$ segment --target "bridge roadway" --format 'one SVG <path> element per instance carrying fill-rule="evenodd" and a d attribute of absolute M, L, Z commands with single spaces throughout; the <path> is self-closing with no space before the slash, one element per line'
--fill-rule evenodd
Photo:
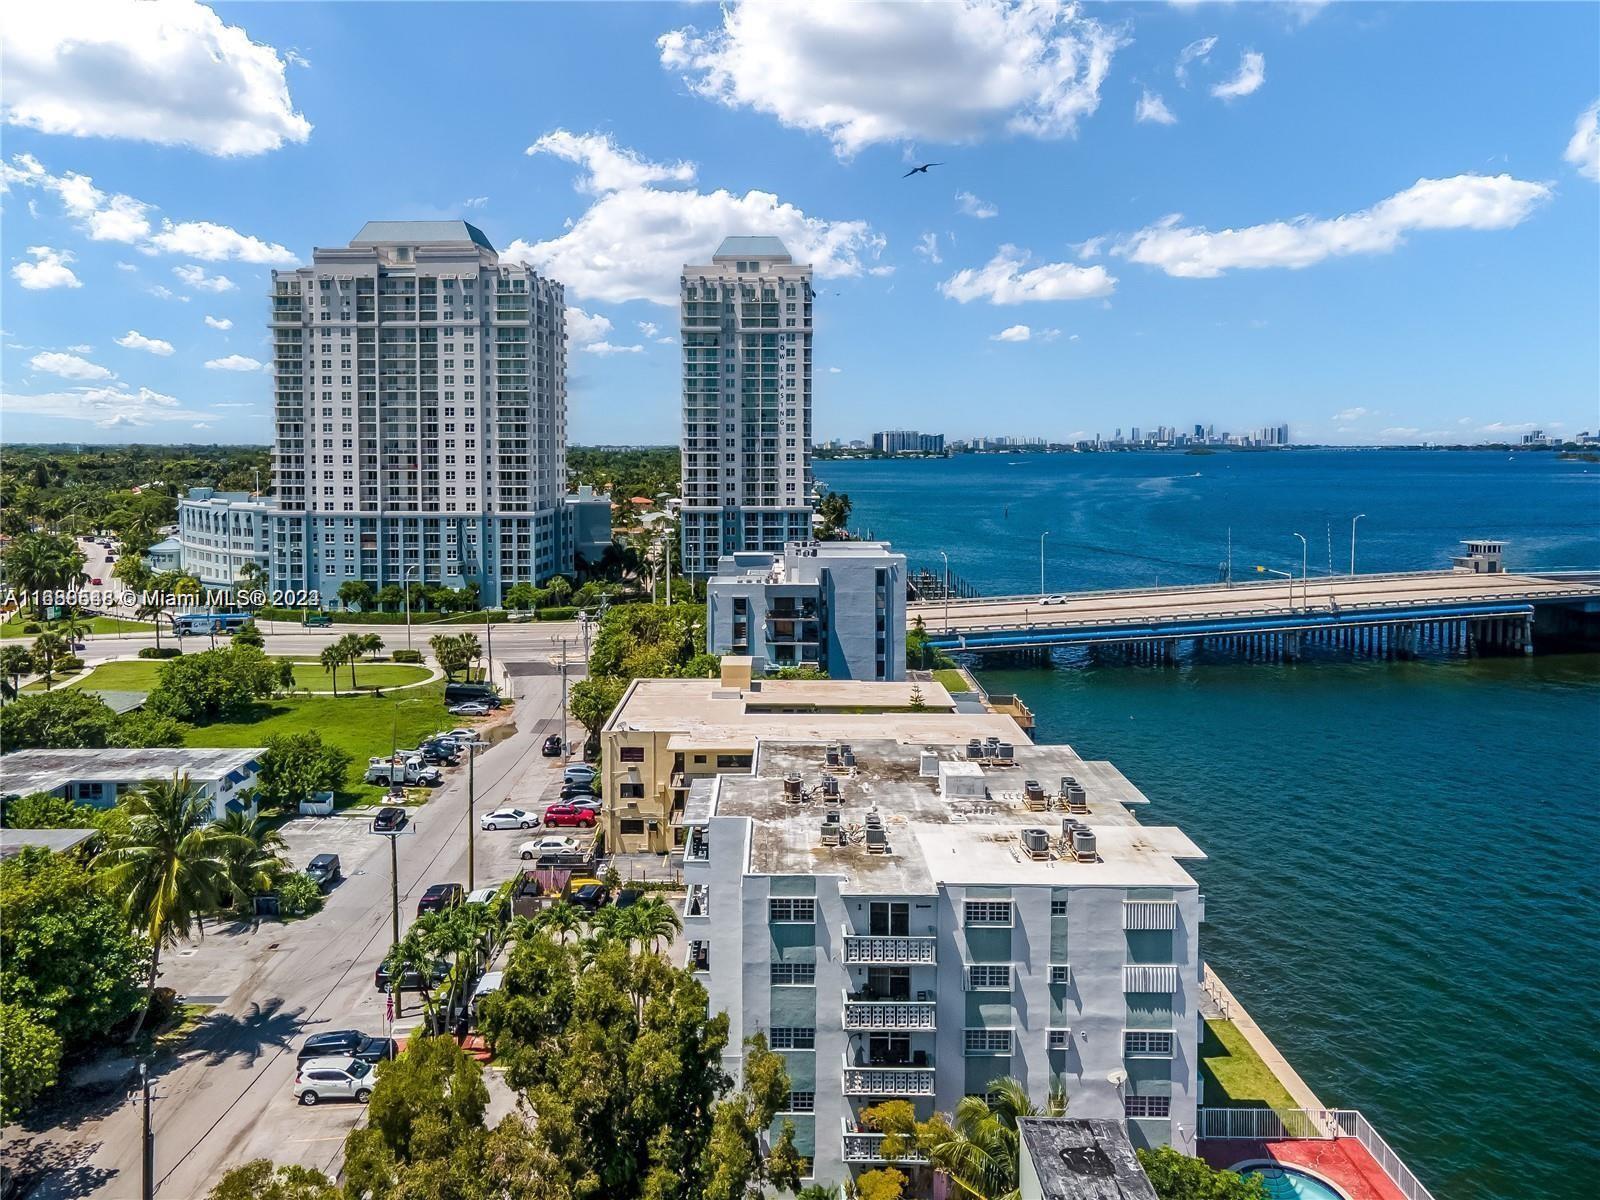
<path fill-rule="evenodd" d="M 1366 626 L 1399 622 L 1510 620 L 1527 621 L 1538 604 L 1600 605 L 1600 581 L 1594 577 L 1456 573 L 1447 571 L 1324 577 L 1244 583 L 1062 594 L 1057 603 L 1042 603 L 1038 595 L 917 602 L 908 605 L 908 620 L 922 619 L 931 645 L 945 649 L 988 649 L 1242 634 Z"/>

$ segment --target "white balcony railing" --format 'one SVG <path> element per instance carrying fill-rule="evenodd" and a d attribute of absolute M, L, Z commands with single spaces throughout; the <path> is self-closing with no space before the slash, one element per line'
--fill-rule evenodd
<path fill-rule="evenodd" d="M 850 964 L 936 964 L 937 937 L 932 936 L 872 936 L 854 935 L 847 928 L 844 932 L 845 963 Z"/>
<path fill-rule="evenodd" d="M 936 1004 L 931 1001 L 892 1000 L 888 1001 L 851 999 L 847 994 L 844 1001 L 843 1016 L 843 1027 L 848 1030 L 931 1030 L 936 1028 Z"/>
<path fill-rule="evenodd" d="M 847 1096 L 879 1096 L 902 1097 L 933 1096 L 935 1092 L 935 1074 L 933 1066 L 883 1066 L 871 1067 L 853 1066 L 846 1063 L 842 1073 L 842 1091 Z"/>
<path fill-rule="evenodd" d="M 925 1157 L 909 1148 L 900 1158 L 891 1160 L 882 1154 L 882 1145 L 886 1134 L 856 1130 L 847 1120 L 842 1122 L 843 1130 L 842 1160 L 846 1163 L 924 1162 Z"/>

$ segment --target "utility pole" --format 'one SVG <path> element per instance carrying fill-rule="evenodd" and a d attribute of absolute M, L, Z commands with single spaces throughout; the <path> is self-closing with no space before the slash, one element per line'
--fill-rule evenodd
<path fill-rule="evenodd" d="M 475 762 L 477 745 L 475 736 L 473 741 L 469 744 L 469 773 L 467 799 L 468 815 L 468 892 L 475 891 Z"/>
<path fill-rule="evenodd" d="M 142 1196 L 143 1200 L 153 1200 L 155 1183 L 154 1176 L 154 1138 L 151 1125 L 151 1094 L 147 1063 L 141 1062 L 139 1067 L 142 1095 L 142 1151 L 141 1158 Z"/>
<path fill-rule="evenodd" d="M 492 637 L 492 623 L 488 620 L 486 615 L 485 627 L 486 631 L 486 648 L 487 668 L 486 681 L 492 689 L 494 685 L 493 672 Z"/>
<path fill-rule="evenodd" d="M 560 639 L 561 649 L 560 673 L 561 679 L 561 729 L 560 734 L 563 750 L 563 762 L 567 759 L 569 753 L 567 745 L 568 714 L 566 638 Z"/>

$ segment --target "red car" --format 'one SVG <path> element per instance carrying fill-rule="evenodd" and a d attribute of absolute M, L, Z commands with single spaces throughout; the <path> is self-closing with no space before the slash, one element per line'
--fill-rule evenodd
<path fill-rule="evenodd" d="M 592 827 L 596 822 L 596 815 L 593 810 L 564 803 L 548 805 L 544 815 L 544 822 L 547 827 Z"/>

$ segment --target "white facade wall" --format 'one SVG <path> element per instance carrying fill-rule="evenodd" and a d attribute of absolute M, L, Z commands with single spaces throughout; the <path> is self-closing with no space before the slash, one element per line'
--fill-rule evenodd
<path fill-rule="evenodd" d="M 178 540 L 181 546 L 181 569 L 197 577 L 207 587 L 233 587 L 244 565 L 253 562 L 266 571 L 270 560 L 270 527 L 268 502 L 245 493 L 219 493 L 207 488 L 193 488 L 178 503 Z"/>

